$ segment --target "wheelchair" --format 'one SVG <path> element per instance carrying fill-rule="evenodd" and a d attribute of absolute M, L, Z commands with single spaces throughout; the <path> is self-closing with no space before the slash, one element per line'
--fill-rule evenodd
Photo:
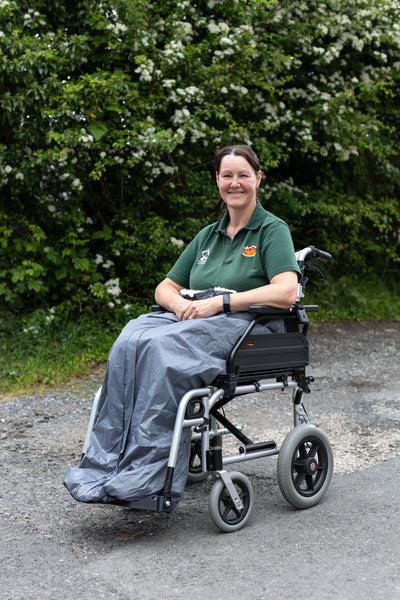
<path fill-rule="evenodd" d="M 309 393 L 314 377 L 305 374 L 309 361 L 309 344 L 307 338 L 309 326 L 308 313 L 318 312 L 318 306 L 301 304 L 309 274 L 317 273 L 323 278 L 321 271 L 313 264 L 316 259 L 329 263 L 331 255 L 310 245 L 295 254 L 301 272 L 297 301 L 289 310 L 265 306 L 251 306 L 249 311 L 252 318 L 245 331 L 230 352 L 226 360 L 226 372 L 206 387 L 188 390 L 180 400 L 175 422 L 164 486 L 160 493 L 132 502 L 117 503 L 131 509 L 167 512 L 172 511 L 171 490 L 183 429 L 191 428 L 191 446 L 188 481 L 194 483 L 211 476 L 213 480 L 209 501 L 210 518 L 221 532 L 233 532 L 243 527 L 249 519 L 254 503 L 254 492 L 250 480 L 239 471 L 229 471 L 226 467 L 236 463 L 277 455 L 277 476 L 279 487 L 285 500 L 295 508 L 304 509 L 317 504 L 325 494 L 330 484 L 333 468 L 333 454 L 327 434 L 316 425 L 311 423 L 303 402 L 303 395 Z M 279 448 L 275 441 L 253 442 L 243 431 L 228 420 L 223 408 L 236 397 L 273 390 L 291 391 L 294 426 Z M 256 326 L 272 319 L 284 319 L 286 327 L 286 333 L 260 333 Z M 240 443 L 237 453 L 229 455 L 223 453 L 223 440 L 229 434 Z M 95 396 L 83 449 L 84 455 L 95 418 L 100 389 Z"/>

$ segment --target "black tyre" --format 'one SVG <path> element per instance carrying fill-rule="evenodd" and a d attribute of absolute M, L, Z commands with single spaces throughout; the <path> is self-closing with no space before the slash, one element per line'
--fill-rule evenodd
<path fill-rule="evenodd" d="M 329 440 L 324 431 L 311 424 L 301 424 L 293 429 L 286 437 L 283 443 L 278 456 L 277 473 L 279 486 L 284 497 L 290 504 L 297 508 L 308 508 L 318 503 L 327 491 L 331 480 L 333 468 L 333 454 Z"/>
<path fill-rule="evenodd" d="M 195 483 L 200 482 L 208 478 L 209 474 L 207 471 L 202 471 L 201 458 L 201 440 L 191 441 L 191 446 L 189 462 L 189 469 L 187 481 L 189 483 Z"/>
<path fill-rule="evenodd" d="M 209 506 L 211 519 L 218 528 L 224 532 L 233 532 L 243 527 L 250 516 L 254 502 L 254 494 L 252 486 L 246 476 L 239 472 L 231 472 L 230 476 L 244 507 L 240 512 L 236 507 L 225 486 L 222 479 L 217 479 L 213 485 L 210 494 Z"/>

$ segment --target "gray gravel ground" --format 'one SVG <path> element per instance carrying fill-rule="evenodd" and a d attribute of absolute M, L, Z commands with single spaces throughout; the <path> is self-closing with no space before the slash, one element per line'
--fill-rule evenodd
<path fill-rule="evenodd" d="M 400 322 L 378 324 L 326 324 L 310 329 L 311 364 L 308 372 L 317 378 L 305 400 L 310 417 L 328 433 L 334 451 L 335 468 L 331 486 L 321 504 L 306 511 L 293 510 L 283 499 L 276 480 L 276 458 L 253 461 L 234 467 L 250 476 L 256 494 L 255 509 L 246 527 L 235 534 L 221 534 L 215 529 L 208 515 L 209 482 L 188 486 L 182 501 L 171 515 L 137 512 L 115 507 L 77 504 L 60 483 L 67 468 L 79 459 L 94 392 L 102 382 L 97 375 L 61 388 L 21 398 L 9 398 L 0 402 L 0 455 L 1 475 L 0 498 L 0 598 L 6 600 L 64 599 L 69 600 L 111 598 L 149 600 L 156 598 L 248 599 L 255 600 L 290 598 L 393 599 L 400 598 L 400 537 L 399 533 L 400 437 L 400 378 L 399 374 Z M 275 438 L 279 445 L 293 424 L 290 393 L 267 393 L 233 401 L 228 413 L 258 441 Z"/>

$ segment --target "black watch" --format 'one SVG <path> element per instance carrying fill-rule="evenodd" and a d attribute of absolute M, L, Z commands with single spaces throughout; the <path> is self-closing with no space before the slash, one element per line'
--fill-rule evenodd
<path fill-rule="evenodd" d="M 230 304 L 230 293 L 225 292 L 224 294 L 223 292 L 223 312 L 226 313 L 230 312 L 231 311 Z"/>

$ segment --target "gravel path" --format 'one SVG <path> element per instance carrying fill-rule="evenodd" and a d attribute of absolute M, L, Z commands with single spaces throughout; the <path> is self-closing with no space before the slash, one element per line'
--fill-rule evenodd
<path fill-rule="evenodd" d="M 208 496 L 204 488 L 208 483 L 189 487 L 178 507 L 171 515 L 127 511 L 118 507 L 88 506 L 74 502 L 62 485 L 62 478 L 67 468 L 79 459 L 94 393 L 101 383 L 101 375 L 93 375 L 84 381 L 73 382 L 58 390 L 51 390 L 21 398 L 9 398 L 0 402 L 0 463 L 1 469 L 0 508 L 0 524 L 2 528 L 2 558 L 8 568 L 0 567 L 4 580 L 0 587 L 0 598 L 8 599 L 37 598 L 79 598 L 74 592 L 74 578 L 69 566 L 77 560 L 89 562 L 135 540 L 155 536 L 168 528 L 170 532 L 178 523 L 190 533 L 194 512 L 207 522 Z M 335 458 L 335 475 L 361 471 L 400 455 L 400 387 L 399 383 L 400 322 L 387 322 L 379 324 L 320 324 L 310 330 L 311 365 L 307 372 L 315 376 L 311 394 L 304 399 L 312 421 L 320 424 L 331 440 Z M 276 439 L 279 445 L 292 426 L 291 394 L 278 392 L 255 395 L 232 402 L 229 413 L 235 422 L 248 427 L 255 440 Z M 285 502 L 278 492 L 275 471 L 275 458 L 264 461 L 250 461 L 242 470 L 248 474 L 256 486 L 271 494 L 272 507 Z M 29 585 L 38 590 L 37 595 L 14 583 L 29 561 L 31 565 L 29 572 Z M 62 576 L 64 595 L 52 594 L 47 590 L 59 590 L 59 585 L 51 580 L 53 570 L 58 582 Z M 42 570 L 49 570 L 44 596 L 40 591 L 43 587 Z M 91 575 L 86 574 L 85 585 L 90 587 Z M 34 552 L 39 543 L 41 549 L 40 556 Z M 204 526 L 210 532 L 213 526 L 208 522 Z M 126 597 L 110 595 L 110 588 L 106 597 Z M 53 569 L 56 555 L 57 569 Z"/>

